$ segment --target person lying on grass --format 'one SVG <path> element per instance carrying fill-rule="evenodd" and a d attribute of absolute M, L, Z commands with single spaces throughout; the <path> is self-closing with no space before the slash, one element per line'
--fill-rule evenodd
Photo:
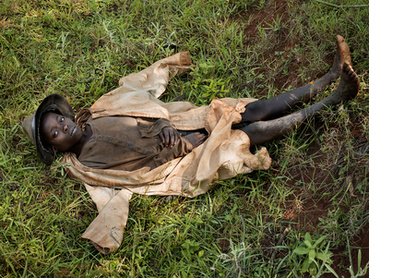
<path fill-rule="evenodd" d="M 57 94 L 52 94 L 43 100 L 35 114 L 24 120 L 23 127 L 35 144 L 40 159 L 48 165 L 54 161 L 56 153 L 65 153 L 62 159 L 70 176 L 83 182 L 97 205 L 100 212 L 109 216 L 116 215 L 111 208 L 104 209 L 114 197 L 108 190 L 115 188 L 127 190 L 125 201 L 129 199 L 132 193 L 151 195 L 177 195 L 193 197 L 206 192 L 215 180 L 233 177 L 238 174 L 260 169 L 265 170 L 270 167 L 271 161 L 264 146 L 254 153 L 249 148 L 285 136 L 321 109 L 352 99 L 358 94 L 359 78 L 352 68 L 349 48 L 342 37 L 337 36 L 337 52 L 332 68 L 322 77 L 309 84 L 266 100 L 225 98 L 213 100 L 209 106 L 197 107 L 187 102 L 162 103 L 158 98 L 163 92 L 172 72 L 178 72 L 189 68 L 191 61 L 188 53 L 180 53 L 161 60 L 139 73 L 134 73 L 120 80 L 120 87 L 103 96 L 90 107 L 80 111 L 75 119 L 73 110 L 66 99 Z M 106 254 L 118 248 L 122 240 L 122 231 L 126 222 L 127 213 L 119 201 L 118 209 L 123 211 L 124 218 L 111 225 L 107 222 L 92 223 L 83 237 L 91 240 L 99 251 Z M 289 113 L 296 104 L 308 102 L 338 77 L 342 78 L 337 89 L 320 102 L 299 111 Z M 113 235 L 111 239 L 105 239 L 111 235 L 103 230 L 105 225 L 121 232 L 120 236 Z M 106 190 L 107 194 L 99 193 L 99 188 Z"/>

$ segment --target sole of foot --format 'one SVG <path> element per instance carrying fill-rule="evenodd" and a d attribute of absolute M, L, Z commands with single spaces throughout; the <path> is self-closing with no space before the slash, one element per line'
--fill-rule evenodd
<path fill-rule="evenodd" d="M 336 97 L 340 99 L 340 101 L 345 100 L 350 100 L 355 98 L 358 94 L 360 81 L 358 76 L 355 72 L 351 65 L 346 62 L 343 64 L 343 68 L 339 85 L 335 92 Z"/>
<path fill-rule="evenodd" d="M 337 49 L 335 58 L 331 71 L 333 73 L 338 77 L 341 75 L 344 63 L 346 63 L 350 65 L 352 64 L 351 62 L 350 51 L 348 46 L 343 37 L 339 35 L 337 35 L 337 42 L 336 40 Z"/>

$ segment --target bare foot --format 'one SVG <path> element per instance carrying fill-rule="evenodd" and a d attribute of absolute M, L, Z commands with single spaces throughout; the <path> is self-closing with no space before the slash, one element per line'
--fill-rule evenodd
<path fill-rule="evenodd" d="M 195 148 L 202 144 L 207 138 L 207 136 L 201 133 L 197 132 L 187 135 L 183 137 L 193 145 L 193 148 Z"/>
<path fill-rule="evenodd" d="M 358 76 L 353 69 L 351 65 L 346 62 L 343 65 L 343 71 L 342 69 L 341 79 L 338 87 L 331 95 L 333 100 L 337 103 L 344 100 L 348 100 L 352 99 L 356 97 L 358 93 L 360 81 Z"/>
<path fill-rule="evenodd" d="M 339 35 L 337 35 L 337 43 L 336 41 L 337 46 L 337 50 L 334 62 L 330 72 L 334 74 L 337 79 L 340 76 L 342 72 L 343 65 L 346 61 L 351 67 L 351 62 L 350 51 L 348 46 L 343 37 Z"/>

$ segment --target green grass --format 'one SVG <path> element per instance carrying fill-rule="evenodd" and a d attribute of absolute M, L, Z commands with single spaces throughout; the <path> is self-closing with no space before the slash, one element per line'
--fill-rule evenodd
<path fill-rule="evenodd" d="M 73 1 L 50 0 L 46 1 L 4 0 L 0 6 L 0 159 L 0 277 L 77 277 L 303 277 L 302 267 L 307 257 L 292 252 L 298 247 L 304 245 L 306 232 L 310 232 L 313 240 L 323 239 L 317 252 L 333 253 L 332 263 L 317 260 L 315 276 L 334 269 L 338 276 L 348 277 L 351 260 L 357 267 L 360 238 L 368 228 L 369 208 L 368 182 L 369 90 L 369 33 L 368 8 L 338 8 L 325 4 L 346 5 L 362 5 L 368 2 L 360 0 L 334 1 L 227 1 L 168 0 L 164 1 L 77 0 Z M 326 111 L 286 138 L 266 144 L 274 161 L 270 170 L 218 182 L 213 190 L 193 199 L 175 198 L 168 202 L 164 197 L 134 195 L 130 204 L 130 212 L 122 246 L 116 253 L 106 256 L 99 254 L 91 244 L 79 238 L 98 212 L 82 184 L 67 177 L 59 162 L 47 168 L 37 157 L 34 147 L 22 130 L 21 120 L 33 113 L 43 98 L 51 93 L 59 93 L 67 97 L 76 111 L 89 106 L 100 96 L 116 87 L 120 77 L 145 68 L 154 62 L 178 51 L 190 51 L 195 68 L 190 73 L 176 77 L 170 82 L 163 100 L 184 99 L 200 105 L 209 103 L 214 97 L 270 97 L 315 79 L 328 70 L 335 54 L 335 34 L 343 35 L 350 46 L 354 68 L 361 78 L 361 92 L 357 99 Z M 320 98 L 336 88 L 334 83 Z M 353 267 L 353 276 L 363 271 Z M 368 259 L 363 252 L 363 268 Z M 266 17 L 255 17 L 267 10 Z M 289 212 L 300 217 L 288 218 Z M 277 9 L 283 4 L 287 5 L 285 10 Z"/>

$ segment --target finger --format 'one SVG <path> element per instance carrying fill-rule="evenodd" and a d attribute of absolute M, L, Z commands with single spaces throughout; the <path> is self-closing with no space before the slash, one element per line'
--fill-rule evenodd
<path fill-rule="evenodd" d="M 175 130 L 175 134 L 176 138 L 175 139 L 175 143 L 178 143 L 179 139 L 180 141 L 181 135 L 177 130 Z"/>
<path fill-rule="evenodd" d="M 165 138 L 162 130 L 159 134 L 160 137 L 163 144 L 165 145 Z"/>
<path fill-rule="evenodd" d="M 180 133 L 175 129 L 172 129 L 173 133 L 173 137 L 172 146 L 174 146 L 178 141 L 180 137 Z"/>
<path fill-rule="evenodd" d="M 171 134 L 171 145 L 170 146 L 171 148 L 174 147 L 175 143 L 176 145 L 177 137 L 175 132 Z"/>
<path fill-rule="evenodd" d="M 201 138 L 200 139 L 201 144 L 202 143 L 209 137 L 206 135 L 202 134 Z"/>
<path fill-rule="evenodd" d="M 168 127 L 168 129 L 166 129 L 166 146 L 170 146 L 172 142 L 172 136 L 171 131 Z"/>
<path fill-rule="evenodd" d="M 181 135 L 177 132 L 175 132 L 175 140 L 174 144 L 177 144 L 179 140 L 180 136 Z"/>
<path fill-rule="evenodd" d="M 169 134 L 166 133 L 165 136 L 165 143 L 164 143 L 167 148 L 169 145 L 169 143 L 170 139 Z"/>

